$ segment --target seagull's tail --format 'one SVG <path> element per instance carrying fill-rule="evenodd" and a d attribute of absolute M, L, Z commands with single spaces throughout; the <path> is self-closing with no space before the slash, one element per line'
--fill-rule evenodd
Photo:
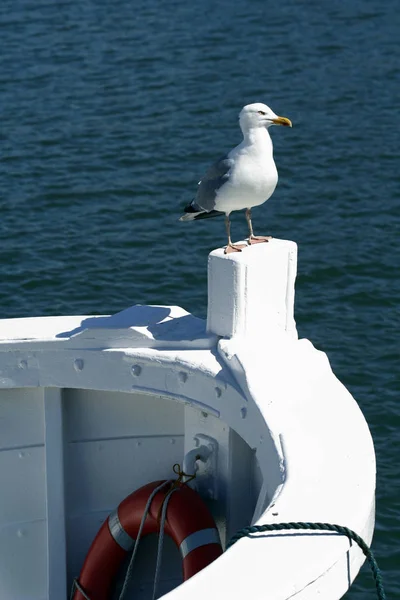
<path fill-rule="evenodd" d="M 224 213 L 220 211 L 213 210 L 208 212 L 203 210 L 202 208 L 193 201 L 184 208 L 185 214 L 180 217 L 179 221 L 189 221 L 202 219 L 215 217 L 217 216 L 224 215 Z"/>

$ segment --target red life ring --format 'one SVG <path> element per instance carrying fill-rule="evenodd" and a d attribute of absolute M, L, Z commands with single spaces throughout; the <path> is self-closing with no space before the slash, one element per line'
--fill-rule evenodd
<path fill-rule="evenodd" d="M 109 600 L 112 594 L 114 580 L 128 552 L 132 550 L 140 525 L 146 504 L 152 492 L 163 482 L 157 481 L 142 487 L 126 497 L 102 525 L 88 552 L 78 580 L 81 587 L 89 597 L 98 600 Z M 208 565 L 223 553 L 214 519 L 199 494 L 184 484 L 179 484 L 179 492 L 171 494 L 166 514 L 165 533 L 172 538 L 180 550 L 183 566 L 183 577 L 185 581 Z M 150 507 L 141 536 L 160 531 L 158 518 L 165 496 L 166 487 L 155 495 Z M 84 600 L 84 596 L 77 589 L 72 600 Z"/>

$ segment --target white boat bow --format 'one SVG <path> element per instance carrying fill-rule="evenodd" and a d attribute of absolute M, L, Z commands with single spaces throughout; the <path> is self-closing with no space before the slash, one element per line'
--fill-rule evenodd
<path fill-rule="evenodd" d="M 224 547 L 236 530 L 246 525 L 300 521 L 336 523 L 354 530 L 370 544 L 374 528 L 375 456 L 368 426 L 355 400 L 334 375 L 325 354 L 315 349 L 309 341 L 298 339 L 293 314 L 297 248 L 293 242 L 274 240 L 232 255 L 216 249 L 209 258 L 209 294 L 207 323 L 176 306 L 134 306 L 113 316 L 75 316 L 0 320 L 0 471 L 3 491 L 0 495 L 0 597 L 15 600 L 65 600 L 101 521 L 131 492 L 152 480 L 170 477 L 172 464 L 183 461 L 198 444 L 211 439 L 212 456 L 199 466 L 195 487 L 211 507 Z M 179 558 L 168 549 L 160 589 L 168 600 L 218 598 L 339 600 L 350 586 L 365 558 L 360 549 L 346 538 L 329 532 L 290 531 L 261 534 L 242 539 L 207 567 L 182 584 L 179 573 Z M 142 558 L 143 569 L 136 588 L 138 598 L 151 598 L 148 578 L 153 568 Z"/>

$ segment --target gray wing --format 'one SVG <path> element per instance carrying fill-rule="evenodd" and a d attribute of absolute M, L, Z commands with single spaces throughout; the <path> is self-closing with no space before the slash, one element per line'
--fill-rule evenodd
<path fill-rule="evenodd" d="M 215 209 L 216 197 L 218 191 L 229 179 L 231 169 L 234 163 L 234 160 L 225 155 L 211 166 L 199 183 L 198 189 L 195 199 L 195 203 L 205 211 L 209 212 Z"/>

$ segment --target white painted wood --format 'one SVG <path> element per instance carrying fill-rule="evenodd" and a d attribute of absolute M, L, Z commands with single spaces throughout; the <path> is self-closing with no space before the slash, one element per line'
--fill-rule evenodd
<path fill-rule="evenodd" d="M 255 454 L 242 438 L 225 423 L 219 419 L 188 405 L 185 409 L 185 455 L 195 447 L 195 435 L 200 434 L 205 434 L 218 442 L 217 458 L 217 468 L 218 484 L 215 498 L 213 490 L 204 495 L 216 519 L 223 547 L 237 530 L 250 522 L 260 489 L 259 482 L 255 478 Z M 199 460 L 197 475 L 199 482 L 195 480 L 192 487 L 196 489 L 201 489 L 202 465 Z"/>
<path fill-rule="evenodd" d="M 12 523 L 34 521 L 45 519 L 45 504 L 46 500 L 45 489 L 45 467 L 44 446 L 39 446 L 0 451 L 0 479 L 1 483 L 0 504 L 0 526 Z"/>
<path fill-rule="evenodd" d="M 241 528 L 252 522 L 252 520 L 257 500 L 261 491 L 262 483 L 263 479 L 268 475 L 265 472 L 261 482 L 257 477 L 259 472 L 256 454 L 233 429 L 230 429 L 230 462 L 231 474 L 229 510 L 227 538 L 229 539 Z M 271 498 L 266 497 L 265 504 L 269 503 Z"/>
<path fill-rule="evenodd" d="M 0 390 L 0 451 L 14 448 L 43 445 L 44 441 L 43 398 L 42 390 L 38 388 L 16 388 Z"/>
<path fill-rule="evenodd" d="M 75 516 L 85 512 L 90 512 L 108 509 L 112 511 L 128 495 L 134 490 L 151 481 L 175 477 L 172 468 L 175 463 L 180 461 L 183 453 L 183 436 L 151 437 L 118 439 L 89 442 L 76 442 L 68 445 L 67 454 L 68 469 L 67 474 L 67 484 L 68 512 L 69 516 Z"/>
<path fill-rule="evenodd" d="M 78 441 L 101 440 L 116 438 L 142 436 L 174 436 L 183 434 L 183 420 L 184 416 L 182 404 L 177 402 L 166 402 L 160 397 L 134 393 L 119 393 L 103 391 L 79 389 L 66 389 L 63 394 L 65 406 L 65 429 L 68 442 Z M 130 376 L 130 383 L 134 383 L 134 377 Z"/>
<path fill-rule="evenodd" d="M 42 600 L 46 599 L 47 564 L 45 465 L 43 413 L 43 394 L 41 389 L 21 389 L 1 390 L 0 395 L 0 479 L 1 483 L 0 500 L 0 597 L 9 600 Z"/>
<path fill-rule="evenodd" d="M 91 316 L 67 316 L 60 322 L 59 317 L 42 317 L 0 320 L 0 344 L 13 345 L 14 350 L 25 349 L 30 346 L 36 350 L 52 347 L 53 349 L 72 348 L 95 348 L 100 349 L 104 347 L 129 348 L 163 347 L 172 348 L 184 346 L 194 348 L 211 348 L 215 343 L 215 337 L 206 333 L 205 322 L 177 306 L 147 306 L 135 305 L 113 315 Z M 21 369 L 32 361 L 32 357 L 21 355 Z M 12 379 L 3 380 L 3 385 Z"/>
<path fill-rule="evenodd" d="M 67 515 L 66 534 L 68 554 L 67 569 L 67 574 L 68 588 L 71 587 L 73 579 L 79 575 L 87 553 L 98 531 L 112 510 L 108 509 L 103 511 L 93 512 L 83 512 L 77 516 L 73 516 Z"/>
<path fill-rule="evenodd" d="M 0 527 L 0 598 L 6 600 L 50 600 L 47 593 L 47 547 L 46 520 L 16 523 L 11 522 L 8 526 Z M 65 592 L 59 600 L 66 600 Z"/>
<path fill-rule="evenodd" d="M 47 592 L 49 600 L 53 598 L 64 598 L 66 587 L 66 550 L 65 527 L 64 478 L 64 436 L 62 414 L 62 390 L 55 388 L 47 388 L 43 390 L 44 397 L 45 447 L 46 471 L 46 508 L 47 530 L 47 566 L 48 570 L 47 583 Z"/>
<path fill-rule="evenodd" d="M 298 337 L 294 315 L 295 289 L 295 284 L 297 273 L 297 257 L 298 253 L 297 244 L 292 243 L 288 250 L 288 269 L 287 278 L 286 301 L 286 320 L 285 329 L 288 335 L 289 335 L 295 339 L 299 338 Z"/>
<path fill-rule="evenodd" d="M 225 337 L 244 335 L 253 332 L 260 332 L 260 328 L 270 336 L 276 328 L 283 330 L 293 337 L 298 338 L 294 320 L 294 288 L 297 260 L 297 245 L 293 242 L 274 239 L 268 243 L 260 244 L 245 248 L 241 253 L 224 254 L 224 249 L 216 249 L 209 255 L 208 276 L 208 300 L 207 331 Z"/>

